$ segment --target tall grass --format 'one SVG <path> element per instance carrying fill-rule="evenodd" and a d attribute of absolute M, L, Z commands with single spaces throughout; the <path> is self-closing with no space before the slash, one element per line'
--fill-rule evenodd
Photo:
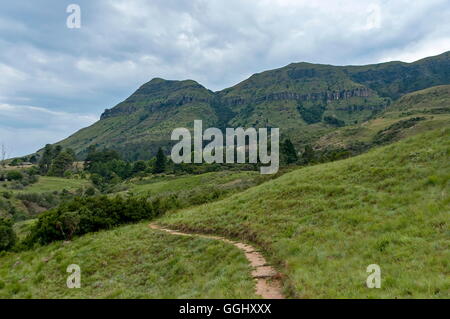
<path fill-rule="evenodd" d="M 375 149 L 363 155 L 340 161 L 303 168 L 218 202 L 176 212 L 162 217 L 160 222 L 171 227 L 220 234 L 248 240 L 259 245 L 272 262 L 276 263 L 284 276 L 285 288 L 291 297 L 325 298 L 448 298 L 450 289 L 449 270 L 449 238 L 448 225 L 450 209 L 449 187 L 450 171 L 450 129 L 446 128 L 413 137 L 391 145 Z M 370 289 L 366 287 L 366 267 L 371 264 L 379 264 L 382 270 L 382 289 Z"/>

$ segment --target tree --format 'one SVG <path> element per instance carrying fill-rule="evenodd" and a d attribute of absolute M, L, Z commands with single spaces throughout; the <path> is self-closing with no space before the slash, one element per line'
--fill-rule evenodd
<path fill-rule="evenodd" d="M 13 247 L 16 241 L 16 236 L 13 229 L 13 223 L 11 219 L 6 219 L 2 217 L 0 217 L 0 251 L 5 250 L 7 250 Z"/>
<path fill-rule="evenodd" d="M 314 161 L 315 156 L 313 148 L 312 148 L 310 144 L 306 145 L 303 153 L 302 154 L 302 163 L 305 164 L 312 163 L 310 162 Z"/>
<path fill-rule="evenodd" d="M 53 149 L 53 158 L 55 158 L 61 153 L 63 149 L 62 146 L 58 145 L 56 145 Z"/>
<path fill-rule="evenodd" d="M 6 177 L 9 180 L 22 180 L 23 178 L 23 174 L 21 172 L 13 170 L 14 171 L 11 171 L 7 172 Z"/>
<path fill-rule="evenodd" d="M 90 146 L 88 149 L 88 154 L 85 160 L 85 166 L 86 170 L 90 171 L 91 167 L 98 163 L 105 163 L 114 160 L 119 160 L 120 156 L 116 151 L 112 150 L 108 150 L 106 149 L 102 151 L 96 151 L 94 147 Z"/>
<path fill-rule="evenodd" d="M 37 159 L 36 155 L 32 155 L 29 160 L 30 162 L 34 164 L 37 163 Z"/>
<path fill-rule="evenodd" d="M 52 162 L 52 163 L 48 172 L 49 175 L 62 177 L 67 170 L 71 168 L 73 163 L 75 159 L 73 155 L 70 151 L 65 150 L 58 153 L 56 157 Z"/>
<path fill-rule="evenodd" d="M 157 152 L 155 164 L 152 172 L 156 174 L 164 172 L 166 164 L 166 158 L 163 151 L 161 147 L 160 147 Z"/>
<path fill-rule="evenodd" d="M 344 126 L 345 126 L 345 122 L 336 118 L 332 116 L 325 116 L 324 118 L 324 122 L 331 125 L 339 127 Z"/>
<path fill-rule="evenodd" d="M 142 161 L 138 161 L 133 164 L 132 172 L 133 174 L 137 174 L 137 173 L 145 171 L 147 168 L 147 166 L 146 162 L 141 160 Z"/>
<path fill-rule="evenodd" d="M 50 168 L 53 158 L 53 146 L 50 144 L 46 144 L 44 149 L 43 154 L 40 160 L 39 164 L 39 168 L 42 174 L 47 174 L 47 173 Z"/>
<path fill-rule="evenodd" d="M 21 164 L 23 162 L 22 159 L 18 158 L 13 159 L 10 163 L 10 166 L 17 166 Z"/>
<path fill-rule="evenodd" d="M 297 162 L 298 158 L 297 152 L 294 146 L 289 138 L 286 138 L 281 144 L 280 150 L 281 152 L 282 159 L 285 163 L 290 164 Z"/>

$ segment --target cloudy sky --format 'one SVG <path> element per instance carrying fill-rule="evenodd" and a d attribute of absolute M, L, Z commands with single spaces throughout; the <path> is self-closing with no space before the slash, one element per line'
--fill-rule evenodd
<path fill-rule="evenodd" d="M 33 152 L 47 143 L 53 143 L 96 121 L 103 110 L 113 106 L 127 97 L 142 84 L 154 77 L 170 79 L 194 79 L 210 89 L 219 90 L 243 80 L 254 73 L 302 61 L 342 65 L 375 63 L 393 60 L 411 61 L 450 50 L 450 2 L 446 0 L 403 1 L 373 0 L 323 1 L 295 0 L 35 0 L 17 0 L 2 3 L 0 7 L 0 142 L 5 144 L 11 157 Z M 81 7 L 81 29 L 67 29 L 67 7 L 73 3 Z"/>

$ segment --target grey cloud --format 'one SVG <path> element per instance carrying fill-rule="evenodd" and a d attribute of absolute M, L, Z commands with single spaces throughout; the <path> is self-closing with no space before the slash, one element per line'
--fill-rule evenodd
<path fill-rule="evenodd" d="M 408 1 L 404 0 L 344 1 L 270 0 L 194 0 L 190 1 L 174 0 L 79 0 L 67 1 L 47 0 L 33 1 L 18 0 L 2 4 L 0 15 L 0 103 L 15 105 L 28 104 L 54 111 L 82 114 L 97 114 L 123 100 L 139 86 L 154 77 L 173 79 L 195 79 L 210 89 L 217 90 L 233 85 L 254 73 L 300 61 L 336 64 L 358 64 L 373 63 L 395 59 L 405 59 L 409 61 L 450 50 L 450 4 L 446 0 Z M 66 29 L 65 24 L 67 15 L 66 8 L 69 3 L 78 3 L 82 11 L 82 29 Z M 8 119 L 7 110 L 0 110 L 0 116 Z M 32 152 L 33 148 L 24 148 L 23 152 Z M 73 132 L 67 128 L 64 134 L 68 135 Z M 4 120 L 0 125 L 4 132 L 5 124 Z M 31 125 L 24 121 L 23 127 Z M 47 138 L 39 143 L 46 144 Z"/>

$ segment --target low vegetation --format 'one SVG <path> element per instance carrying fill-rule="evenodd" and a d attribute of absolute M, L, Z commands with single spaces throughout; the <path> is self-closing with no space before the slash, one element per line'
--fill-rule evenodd
<path fill-rule="evenodd" d="M 13 181 L 6 181 L 0 182 L 0 216 L 11 218 L 15 221 L 20 221 L 35 217 L 41 213 L 56 206 L 65 201 L 69 200 L 75 196 L 86 195 L 84 196 L 93 195 L 97 192 L 90 185 L 89 181 L 82 179 L 72 179 L 56 177 L 42 176 L 36 177 L 37 181 L 35 183 L 20 187 L 16 187 Z M 23 175 L 27 174 L 24 171 Z"/>
<path fill-rule="evenodd" d="M 375 149 L 366 154 L 344 160 L 299 169 L 273 180 L 217 202 L 164 215 L 159 222 L 172 228 L 218 234 L 243 239 L 259 245 L 262 250 L 284 275 L 285 291 L 290 297 L 313 298 L 374 298 L 447 298 L 450 286 L 449 273 L 448 228 L 450 173 L 450 128 L 425 133 L 388 146 Z M 365 284 L 367 275 L 366 267 L 371 264 L 379 264 L 382 270 L 382 289 L 368 289 Z"/>
<path fill-rule="evenodd" d="M 66 243 L 57 242 L 31 250 L 18 253 L 0 253 L 0 298 L 257 298 L 254 293 L 254 284 L 246 258 L 239 249 L 231 245 L 213 240 L 170 235 L 156 230 L 149 229 L 148 222 L 125 226 L 110 230 L 89 234 Z M 70 264 L 78 264 L 81 269 L 81 289 L 68 289 L 65 282 L 70 274 L 65 271 Z"/>
<path fill-rule="evenodd" d="M 65 297 L 78 297 L 78 293 L 65 291 L 60 285 L 64 272 L 48 282 L 29 273 L 29 268 L 21 272 L 22 257 L 35 252 L 72 256 L 64 245 L 74 245 L 84 255 L 84 250 L 76 244 L 88 238 L 107 237 L 116 232 L 126 241 L 130 233 L 144 233 L 144 224 L 125 225 L 158 218 L 161 223 L 186 230 L 218 234 L 250 241 L 259 246 L 271 262 L 276 264 L 283 276 L 285 295 L 292 297 L 428 297 L 444 298 L 448 296 L 448 239 L 445 235 L 449 205 L 449 113 L 444 104 L 449 85 L 407 94 L 372 120 L 351 126 L 321 110 L 302 106 L 297 110 L 314 125 L 318 119 L 336 130 L 314 144 L 305 144 L 297 150 L 290 138 L 284 138 L 280 144 L 282 170 L 277 175 L 261 176 L 256 165 L 210 164 L 174 164 L 167 159 L 161 147 L 151 160 L 125 161 L 117 151 L 89 147 L 84 162 L 75 162 L 75 153 L 68 148 L 47 145 L 42 153 L 15 161 L 0 171 L 0 247 L 2 264 L 6 259 L 18 274 L 0 278 L 0 296 L 19 297 L 54 296 L 60 292 Z M 100 279 L 92 282 L 83 295 L 97 297 L 164 296 L 177 298 L 185 293 L 169 287 L 168 294 L 148 288 L 123 289 L 123 275 L 118 276 L 117 289 L 105 282 L 107 273 L 96 269 Z M 254 297 L 246 288 L 227 293 L 224 284 L 217 282 L 205 290 L 199 290 L 200 275 L 195 274 L 197 282 L 186 284 L 196 288 L 186 296 L 232 296 L 236 295 Z M 370 290 L 365 287 L 366 266 L 375 263 L 381 265 L 383 277 L 382 289 Z M 99 254 L 127 254 L 116 249 L 97 245 Z M 152 243 L 152 248 L 139 247 L 139 251 L 157 256 L 160 243 Z M 176 259 L 171 265 L 176 268 L 198 263 L 186 260 Z M 43 294 L 37 293 L 37 286 L 44 283 L 50 290 Z M 174 274 L 173 285 L 182 285 L 184 279 Z M 248 273 L 248 268 L 243 273 L 233 274 L 246 282 Z M 142 281 L 145 276 L 133 273 L 132 280 Z M 377 148 L 363 155 L 346 159 L 372 148 Z M 38 268 L 46 267 L 49 257 L 42 257 L 45 261 Z M 155 276 L 161 276 L 162 269 L 154 268 Z M 384 147 L 379 147 L 405 138 L 409 139 Z M 177 251 L 180 247 L 167 247 L 166 251 Z M 166 244 L 185 244 L 163 239 Z M 238 260 L 227 266 L 232 271 Z M 126 268 L 141 269 L 129 263 Z M 126 270 L 112 267 L 122 274 Z M 0 266 L 0 274 L 7 270 Z"/>

